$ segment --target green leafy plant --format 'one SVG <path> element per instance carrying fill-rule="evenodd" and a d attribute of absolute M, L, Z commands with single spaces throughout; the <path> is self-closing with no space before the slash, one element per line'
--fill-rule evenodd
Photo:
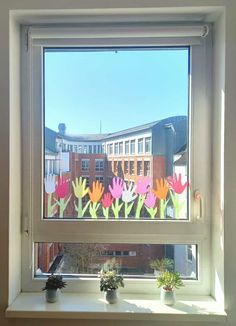
<path fill-rule="evenodd" d="M 174 261 L 172 259 L 164 257 L 165 258 L 160 259 L 156 259 L 151 261 L 150 263 L 150 267 L 155 270 L 160 271 L 160 273 L 162 273 L 166 271 L 172 271 L 174 266 Z"/>
<path fill-rule="evenodd" d="M 114 270 L 108 271 L 104 271 L 102 270 L 100 274 L 100 291 L 104 291 L 115 290 L 119 288 L 120 287 L 124 287 L 124 283 L 123 278 L 121 275 L 117 275 L 116 271 Z"/>
<path fill-rule="evenodd" d="M 162 287 L 167 291 L 173 291 L 174 288 L 178 289 L 179 287 L 184 286 L 179 273 L 178 272 L 174 272 L 166 271 L 157 277 L 157 285 L 159 288 Z"/>
<path fill-rule="evenodd" d="M 63 282 L 63 277 L 61 275 L 57 275 L 51 274 L 48 278 L 46 282 L 45 287 L 41 290 L 55 290 L 63 288 L 67 286 L 67 284 L 64 280 Z"/>

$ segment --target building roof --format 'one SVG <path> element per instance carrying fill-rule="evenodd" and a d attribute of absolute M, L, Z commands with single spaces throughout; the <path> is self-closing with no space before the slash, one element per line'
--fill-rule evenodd
<path fill-rule="evenodd" d="M 128 134 L 142 131 L 150 129 L 154 126 L 160 122 L 158 121 L 154 121 L 156 122 L 153 122 L 145 124 L 130 128 L 126 129 L 116 132 L 108 134 L 105 138 L 111 138 L 115 137 L 122 136 L 125 134 Z"/>
<path fill-rule="evenodd" d="M 91 134 L 73 135 L 65 135 L 58 133 L 57 134 L 57 135 L 63 137 L 63 139 L 65 139 L 69 141 L 101 141 L 105 139 L 106 137 L 110 135 L 111 134 Z"/>
<path fill-rule="evenodd" d="M 57 153 L 56 146 L 56 139 L 58 135 L 58 133 L 46 127 L 45 130 L 45 151 L 51 153 L 49 154 L 56 153 Z"/>
<path fill-rule="evenodd" d="M 56 143 L 56 138 L 62 138 L 69 141 L 79 142 L 80 141 L 86 142 L 87 141 L 92 141 L 94 142 L 99 141 L 103 141 L 117 137 L 123 136 L 127 134 L 130 134 L 140 132 L 147 130 L 149 130 L 158 125 L 164 125 L 179 120 L 186 119 L 186 116 L 173 116 L 175 117 L 170 117 L 160 120 L 144 124 L 112 133 L 100 134 L 85 134 L 71 135 L 59 133 L 52 130 L 47 127 L 45 127 L 45 135 L 46 149 L 52 152 L 57 152 L 55 145 Z"/>
<path fill-rule="evenodd" d="M 182 154 L 180 158 L 175 161 L 174 164 L 176 166 L 186 166 L 187 164 L 187 152 L 186 152 Z"/>
<path fill-rule="evenodd" d="M 175 153 L 175 155 L 180 155 L 184 154 L 187 150 L 187 144 L 186 143 L 178 149 Z"/>

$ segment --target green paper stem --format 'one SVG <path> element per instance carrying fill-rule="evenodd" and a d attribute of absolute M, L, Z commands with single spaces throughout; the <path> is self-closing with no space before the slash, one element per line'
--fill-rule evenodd
<path fill-rule="evenodd" d="M 146 205 L 145 207 L 151 218 L 152 219 L 154 219 L 157 212 L 157 207 L 153 208 L 148 208 Z"/>
<path fill-rule="evenodd" d="M 103 214 L 106 220 L 107 219 L 109 218 L 109 208 L 108 207 L 106 208 L 103 207 L 102 210 L 103 208 Z"/>
<path fill-rule="evenodd" d="M 177 194 L 175 196 L 171 190 L 170 192 L 171 200 L 172 200 L 175 210 L 175 215 L 176 219 L 179 219 L 180 217 L 180 213 L 184 205 L 184 202 L 180 202 L 179 197 Z"/>
<path fill-rule="evenodd" d="M 64 205 L 64 199 L 62 198 L 60 198 L 59 207 L 60 207 L 59 214 L 59 218 L 63 218 L 65 208 Z"/>
<path fill-rule="evenodd" d="M 82 211 L 82 215 L 83 217 L 91 201 L 89 200 L 86 204 Z"/>
<path fill-rule="evenodd" d="M 48 202 L 47 213 L 47 217 L 52 217 L 53 213 L 52 208 L 52 193 L 49 193 L 48 196 Z"/>
<path fill-rule="evenodd" d="M 136 219 L 140 219 L 141 210 L 144 203 L 145 197 L 145 195 L 139 195 L 138 199 L 138 203 L 137 204 L 135 217 Z"/>
<path fill-rule="evenodd" d="M 119 198 L 116 198 L 115 202 L 115 206 L 113 202 L 112 206 L 112 210 L 114 214 L 115 219 L 118 219 L 119 217 L 119 212 L 121 208 L 123 205 L 123 203 L 119 205 Z"/>
<path fill-rule="evenodd" d="M 78 199 L 78 218 L 83 217 L 83 213 L 82 210 L 83 212 L 82 207 L 82 199 L 80 196 Z"/>
<path fill-rule="evenodd" d="M 160 202 L 160 218 L 163 219 L 165 218 L 165 213 L 166 207 L 168 203 L 169 200 L 165 200 L 161 199 Z"/>
<path fill-rule="evenodd" d="M 133 202 L 129 205 L 126 201 L 125 203 L 125 218 L 128 218 L 128 216 L 130 213 L 134 204 L 134 202 Z"/>
<path fill-rule="evenodd" d="M 91 217 L 97 219 L 97 211 L 100 205 L 99 203 L 94 202 L 90 204 L 89 209 L 89 210 Z"/>
<path fill-rule="evenodd" d="M 68 204 L 71 197 L 71 195 L 70 195 L 65 203 L 64 198 L 60 198 L 60 200 L 59 202 L 56 198 L 55 200 L 56 204 L 60 207 L 59 212 L 59 218 L 63 218 L 64 214 L 64 212 Z"/>

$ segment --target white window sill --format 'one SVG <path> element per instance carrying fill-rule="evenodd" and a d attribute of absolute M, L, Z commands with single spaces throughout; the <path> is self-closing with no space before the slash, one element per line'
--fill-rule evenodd
<path fill-rule="evenodd" d="M 183 321 L 197 321 L 220 322 L 226 321 L 227 315 L 219 304 L 209 296 L 179 296 L 175 305 L 171 307 L 161 304 L 159 298 L 153 295 L 133 295 L 121 294 L 118 304 L 107 304 L 103 298 L 103 294 L 61 293 L 58 303 L 49 303 L 45 302 L 44 293 L 21 293 L 10 306 L 6 309 L 6 317 L 11 318 L 48 318 L 71 319 L 100 319 L 139 320 Z"/>

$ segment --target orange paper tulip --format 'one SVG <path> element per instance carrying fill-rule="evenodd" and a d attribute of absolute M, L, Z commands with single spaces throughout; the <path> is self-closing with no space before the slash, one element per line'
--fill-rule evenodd
<path fill-rule="evenodd" d="M 100 200 L 104 191 L 104 187 L 103 187 L 102 183 L 101 183 L 98 181 L 94 182 L 93 181 L 92 187 L 92 191 L 89 189 L 88 193 L 91 201 L 94 203 L 98 203 Z"/>
<path fill-rule="evenodd" d="M 160 178 L 162 179 L 156 179 L 156 185 L 157 189 L 155 190 L 153 189 L 154 194 L 161 200 L 165 200 L 166 199 L 169 188 L 169 184 L 167 180 L 164 178 Z"/>

